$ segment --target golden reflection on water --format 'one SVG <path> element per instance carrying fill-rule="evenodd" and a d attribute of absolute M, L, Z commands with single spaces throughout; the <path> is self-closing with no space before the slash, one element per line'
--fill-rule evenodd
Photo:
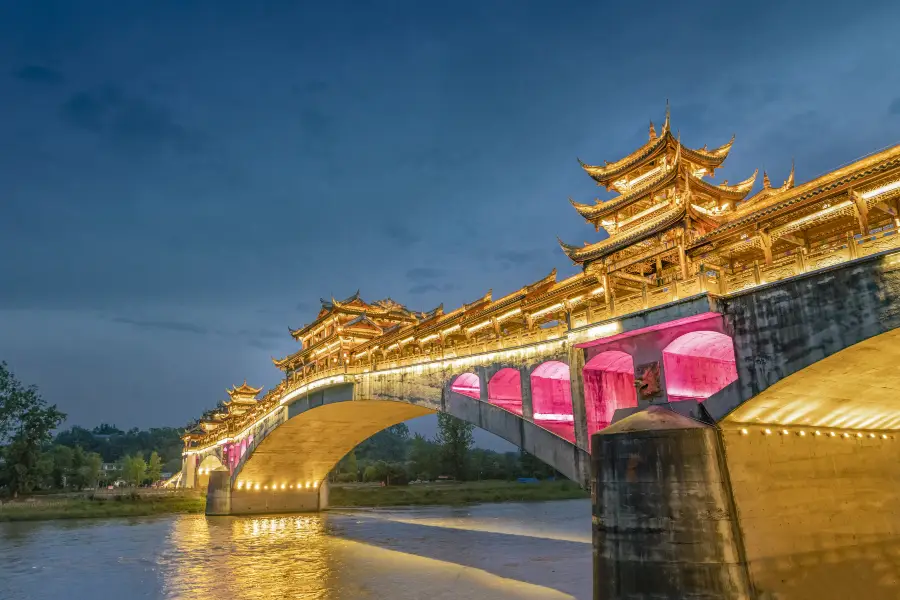
<path fill-rule="evenodd" d="M 166 551 L 159 558 L 164 597 L 195 600 L 265 599 L 284 598 L 343 600 L 376 598 L 445 600 L 460 598 L 543 599 L 573 597 L 553 589 L 505 578 L 474 568 L 349 540 L 330 534 L 327 514 L 277 517 L 181 518 L 172 523 Z"/>

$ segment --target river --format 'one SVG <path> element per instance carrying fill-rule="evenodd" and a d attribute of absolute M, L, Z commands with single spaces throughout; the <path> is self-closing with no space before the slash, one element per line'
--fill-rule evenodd
<path fill-rule="evenodd" d="M 364 599 L 590 599 L 591 591 L 590 503 L 586 499 L 556 502 L 488 504 L 471 506 L 339 511 L 322 514 L 251 517 L 207 517 L 196 515 L 100 520 L 82 520 L 0 524 L 0 598 L 12 600 L 64 598 L 70 600 L 109 598 L 124 600 L 175 598 L 210 600 L 296 598 L 337 600 Z"/>

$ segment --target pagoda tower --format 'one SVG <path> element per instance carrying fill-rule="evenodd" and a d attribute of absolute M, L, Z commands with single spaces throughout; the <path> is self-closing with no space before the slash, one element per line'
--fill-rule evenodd
<path fill-rule="evenodd" d="M 683 146 L 671 130 L 668 106 L 665 120 L 658 136 L 651 121 L 648 142 L 622 159 L 599 166 L 585 164 L 579 160 L 582 167 L 599 185 L 620 194 L 612 199 L 586 204 L 570 201 L 578 213 L 598 231 L 602 229 L 609 237 L 595 243 L 585 243 L 583 247 L 559 242 L 567 256 L 603 283 L 608 300 L 617 288 L 626 293 L 646 285 L 657 286 L 694 276 L 685 250 L 697 239 L 730 219 L 737 204 L 747 196 L 754 184 L 757 173 L 735 185 L 729 185 L 727 180 L 718 185 L 710 181 L 726 159 L 735 139 L 719 147 L 694 149 Z"/>

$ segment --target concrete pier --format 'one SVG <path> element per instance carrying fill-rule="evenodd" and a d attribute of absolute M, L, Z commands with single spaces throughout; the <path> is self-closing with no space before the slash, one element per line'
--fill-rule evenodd
<path fill-rule="evenodd" d="M 737 600 L 751 598 L 727 477 L 720 456 L 716 429 L 661 407 L 651 407 L 619 422 L 593 437 L 592 476 L 594 567 L 594 591 L 596 600 L 678 598 L 701 598 Z"/>
<path fill-rule="evenodd" d="M 206 515 L 211 516 L 264 514 L 310 512 L 318 512 L 328 508 L 328 486 L 327 481 L 315 489 L 285 487 L 285 489 L 247 489 L 237 490 L 231 488 L 230 474 L 226 471 L 215 471 L 210 474 L 210 480 L 207 492 L 207 502 Z"/>

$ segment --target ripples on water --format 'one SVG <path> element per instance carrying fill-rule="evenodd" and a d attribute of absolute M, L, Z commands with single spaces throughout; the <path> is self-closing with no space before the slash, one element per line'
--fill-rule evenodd
<path fill-rule="evenodd" d="M 591 598 L 590 506 L 586 500 L 560 502 L 484 505 L 459 508 L 438 507 L 265 517 L 227 517 L 179 516 L 156 518 L 0 524 L 0 598 L 12 600 L 61 598 L 76 600 L 163 598 L 210 600 L 291 598 L 341 600 L 377 598 L 442 600 L 483 598 L 522 599 Z"/>

